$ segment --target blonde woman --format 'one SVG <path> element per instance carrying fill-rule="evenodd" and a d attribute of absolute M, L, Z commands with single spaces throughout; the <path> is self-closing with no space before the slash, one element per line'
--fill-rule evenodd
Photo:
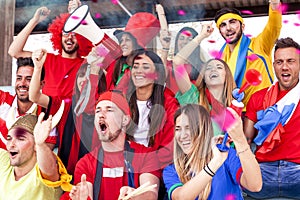
<path fill-rule="evenodd" d="M 216 147 L 216 143 L 222 143 L 222 137 L 213 138 L 213 131 L 210 116 L 206 109 L 202 106 L 195 104 L 188 104 L 176 111 L 174 118 L 175 124 L 174 157 L 174 163 L 166 167 L 163 172 L 163 179 L 168 192 L 168 197 L 173 200 L 180 199 L 243 199 L 240 186 L 251 191 L 259 191 L 262 186 L 262 181 L 260 169 L 258 164 L 248 145 L 242 129 L 242 122 L 239 116 L 232 109 L 230 110 L 234 116 L 236 120 L 228 130 L 228 132 L 235 144 L 236 150 L 232 148 L 226 152 L 220 152 Z"/>

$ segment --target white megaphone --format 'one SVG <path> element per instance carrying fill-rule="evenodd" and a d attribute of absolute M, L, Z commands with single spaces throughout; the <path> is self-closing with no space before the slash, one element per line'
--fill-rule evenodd
<path fill-rule="evenodd" d="M 83 36 L 93 43 L 96 47 L 104 37 L 104 33 L 93 20 L 90 14 L 88 5 L 82 5 L 73 11 L 66 21 L 64 25 L 63 31 L 66 33 L 73 32 L 77 33 Z"/>

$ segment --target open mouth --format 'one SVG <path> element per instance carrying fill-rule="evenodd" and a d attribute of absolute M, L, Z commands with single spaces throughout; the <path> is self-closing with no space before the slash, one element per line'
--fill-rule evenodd
<path fill-rule="evenodd" d="M 24 93 L 28 92 L 29 88 L 25 86 L 20 86 L 17 88 L 20 93 Z"/>
<path fill-rule="evenodd" d="M 100 123 L 100 127 L 101 131 L 106 131 L 107 127 L 105 123 Z"/>
<path fill-rule="evenodd" d="M 28 91 L 23 89 L 19 89 L 18 91 L 20 95 L 24 95 L 28 93 Z"/>
<path fill-rule="evenodd" d="M 144 78 L 145 77 L 138 75 L 134 77 L 136 78 L 134 79 L 139 80 Z"/>
<path fill-rule="evenodd" d="M 282 77 L 289 77 L 291 75 L 289 74 L 282 74 Z"/>
<path fill-rule="evenodd" d="M 186 149 L 190 149 L 191 144 L 190 141 L 186 141 L 181 143 L 182 147 L 182 148 L 188 150 Z"/>
<path fill-rule="evenodd" d="M 282 80 L 285 81 L 289 81 L 291 75 L 286 73 L 282 74 L 281 73 Z"/>
<path fill-rule="evenodd" d="M 226 36 L 229 37 L 233 36 L 235 33 L 234 31 L 233 33 L 231 32 L 229 33 L 227 33 Z"/>
<path fill-rule="evenodd" d="M 74 44 L 71 40 L 67 40 L 66 43 L 67 46 L 70 47 Z"/>
<path fill-rule="evenodd" d="M 219 77 L 218 76 L 218 74 L 211 74 L 209 77 L 210 79 L 215 78 Z"/>
<path fill-rule="evenodd" d="M 12 157 L 13 157 L 19 153 L 15 152 L 9 152 L 11 156 Z"/>
<path fill-rule="evenodd" d="M 181 143 L 183 144 L 181 145 L 189 145 L 190 143 L 190 141 L 186 141 Z"/>

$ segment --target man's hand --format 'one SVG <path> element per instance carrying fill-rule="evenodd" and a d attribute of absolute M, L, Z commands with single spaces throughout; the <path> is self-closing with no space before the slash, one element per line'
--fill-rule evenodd
<path fill-rule="evenodd" d="M 50 14 L 51 10 L 50 10 L 46 7 L 41 7 L 37 9 L 32 19 L 38 24 L 39 23 L 45 20 Z"/>
<path fill-rule="evenodd" d="M 36 145 L 39 145 L 44 143 L 47 137 L 48 137 L 51 130 L 52 118 L 51 114 L 48 119 L 44 121 L 43 120 L 45 113 L 41 112 L 38 118 L 38 121 L 34 129 L 34 137 Z"/>
<path fill-rule="evenodd" d="M 126 196 L 136 190 L 134 189 L 136 188 L 133 188 L 128 186 L 124 186 L 120 188 L 120 193 L 118 199 L 119 200 L 121 200 L 125 198 Z"/>
<path fill-rule="evenodd" d="M 35 68 L 39 69 L 40 71 L 43 67 L 43 65 L 47 56 L 47 51 L 44 49 L 38 49 L 40 50 L 35 50 L 32 54 L 32 58 Z"/>
<path fill-rule="evenodd" d="M 88 198 L 89 194 L 88 182 L 86 180 L 86 175 L 84 174 L 82 174 L 81 178 L 81 182 L 79 183 L 75 186 L 73 186 L 71 190 L 69 195 L 72 200 L 86 200 Z"/>
<path fill-rule="evenodd" d="M 81 6 L 81 4 L 80 0 L 70 0 L 68 6 L 68 12 L 71 13 L 77 8 L 80 6 Z"/>

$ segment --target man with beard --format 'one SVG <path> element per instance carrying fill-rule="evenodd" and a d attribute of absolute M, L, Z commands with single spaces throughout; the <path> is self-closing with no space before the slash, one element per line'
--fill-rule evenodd
<path fill-rule="evenodd" d="M 24 115 L 27 113 L 32 113 L 36 114 L 41 112 L 42 108 L 38 106 L 29 100 L 29 87 L 32 75 L 34 70 L 34 66 L 33 62 L 31 58 L 17 58 L 17 66 L 15 86 L 15 91 L 16 95 L 12 95 L 8 92 L 0 91 L 0 148 L 6 149 L 6 142 L 7 144 L 6 138 L 8 131 L 7 126 L 11 126 L 15 121 L 19 117 Z M 57 134 L 55 129 L 51 131 L 50 135 L 46 141 L 50 146 L 50 148 L 53 148 L 56 141 Z M 41 79 L 40 83 L 42 88 L 44 82 L 44 76 L 45 74 L 43 69 L 42 71 Z M 47 108 L 46 115 L 49 115 L 50 108 Z M 45 113 L 46 109 L 43 110 Z"/>
<path fill-rule="evenodd" d="M 69 99 L 72 96 L 73 88 L 75 82 L 76 74 L 84 59 L 81 57 L 87 55 L 91 49 L 92 45 L 89 41 L 80 35 L 72 32 L 68 33 L 63 33 L 63 26 L 69 15 L 67 12 L 58 17 L 49 25 L 48 30 L 52 34 L 51 41 L 55 50 L 58 50 L 59 54 L 55 55 L 47 52 L 47 57 L 44 66 L 46 74 L 45 79 L 45 85 L 42 92 L 50 96 L 61 96 Z M 10 46 L 8 52 L 11 56 L 16 58 L 21 57 L 31 57 L 32 52 L 22 50 L 30 34 L 37 24 L 45 20 L 51 12 L 47 7 L 39 7 L 36 11 L 33 17 L 24 28 L 17 36 Z M 73 4 L 79 5 L 80 1 L 78 0 L 70 0 L 69 7 L 73 7 Z"/>
<path fill-rule="evenodd" d="M 234 77 L 237 87 L 241 87 L 246 82 L 245 78 L 245 72 L 250 69 L 257 69 L 262 75 L 262 83 L 257 86 L 250 86 L 245 91 L 245 96 L 243 103 L 246 105 L 251 95 L 256 91 L 269 86 L 272 84 L 274 76 L 272 68 L 272 61 L 271 54 L 273 46 L 279 36 L 282 25 L 282 17 L 280 7 L 281 5 L 279 0 L 270 0 L 269 15 L 268 23 L 266 25 L 263 31 L 256 37 L 250 38 L 243 33 L 245 25 L 240 12 L 233 8 L 223 8 L 216 13 L 215 19 L 216 25 L 226 42 L 221 49 L 222 54 L 222 58 L 229 66 Z"/>
<path fill-rule="evenodd" d="M 76 186 L 72 188 L 70 194 L 65 193 L 61 199 L 89 199 L 93 198 L 94 200 L 121 199 L 132 192 L 139 186 L 148 182 L 151 184 L 157 184 L 156 187 L 138 196 L 138 199 L 157 199 L 159 184 L 160 172 L 156 153 L 151 153 L 151 150 L 144 146 L 134 142 L 126 140 L 126 128 L 130 121 L 130 110 L 126 98 L 118 92 L 107 91 L 101 94 L 96 104 L 95 113 L 95 118 L 94 123 L 101 145 L 89 153 L 79 160 L 75 168 L 74 183 Z"/>
<path fill-rule="evenodd" d="M 256 199 L 276 199 L 280 196 L 280 199 L 300 199 L 300 141 L 300 130 L 298 126 L 300 122 L 300 84 L 299 80 L 300 70 L 300 45 L 292 39 L 288 37 L 279 39 L 275 44 L 274 53 L 274 59 L 273 66 L 277 80 L 269 87 L 263 89 L 253 94 L 248 103 L 246 115 L 244 123 L 244 131 L 249 144 L 253 141 L 257 146 L 255 153 L 256 158 L 258 161 L 262 172 L 263 186 L 261 191 L 257 193 L 246 191 L 250 196 Z"/>

